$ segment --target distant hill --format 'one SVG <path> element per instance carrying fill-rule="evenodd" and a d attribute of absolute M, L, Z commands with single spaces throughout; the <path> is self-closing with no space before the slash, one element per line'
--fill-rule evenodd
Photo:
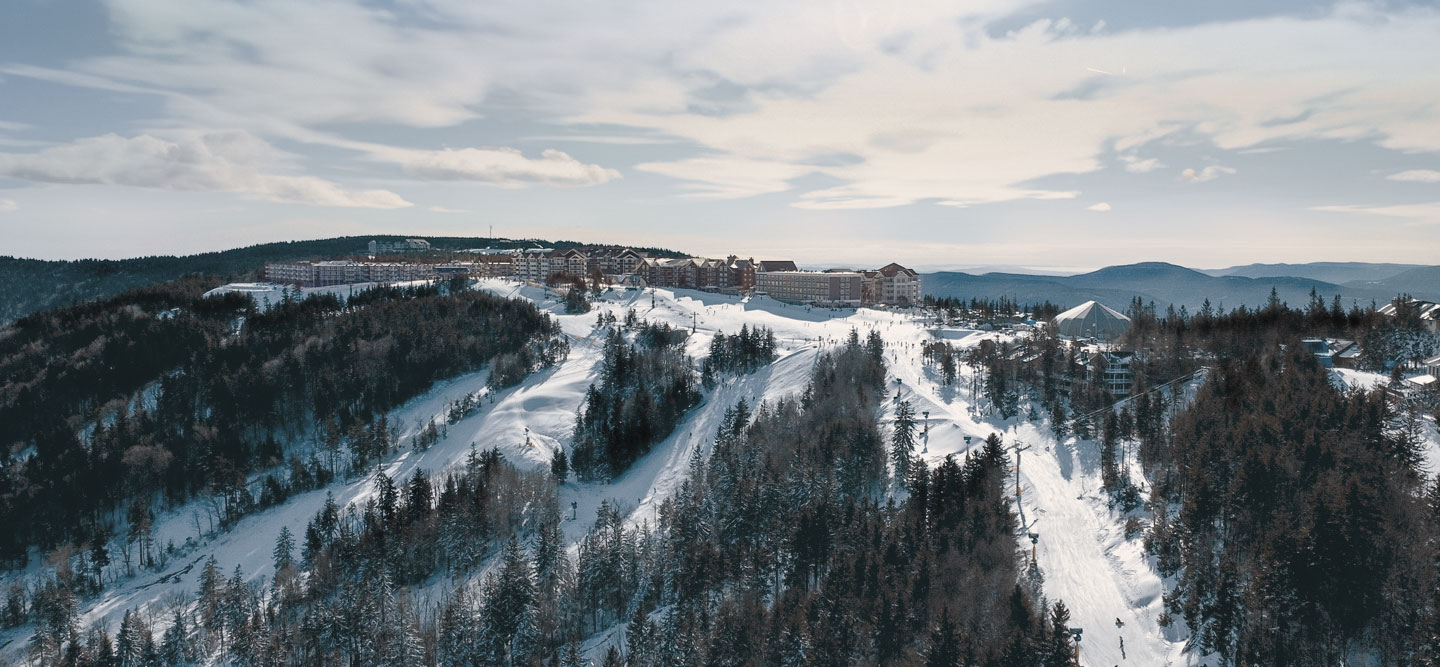
<path fill-rule="evenodd" d="M 1405 293 L 1418 298 L 1440 301 L 1440 266 L 1421 266 L 1381 279 L 1346 283 L 1350 287 L 1378 291 L 1389 294 Z"/>
<path fill-rule="evenodd" d="M 1311 279 L 1343 285 L 1361 281 L 1378 281 L 1425 265 L 1387 263 L 1336 262 L 1315 262 L 1302 264 L 1254 264 L 1217 269 L 1202 270 L 1201 272 L 1211 276 L 1234 276 L 1252 278 L 1293 277 Z"/>
<path fill-rule="evenodd" d="M 366 235 L 304 241 L 268 243 L 223 251 L 184 256 L 156 256 L 117 260 L 88 259 L 63 261 L 40 260 L 0 256 L 0 284 L 7 287 L 0 291 L 0 327 L 31 313 L 114 295 L 133 288 L 172 280 L 189 275 L 211 275 L 232 280 L 257 278 L 265 263 L 270 261 L 337 258 L 363 254 L 370 240 L 393 241 L 408 237 L 394 235 Z M 576 247 L 584 244 L 571 241 L 518 240 L 477 237 L 427 237 L 433 248 L 439 251 L 484 247 L 507 248 L 534 247 Z M 650 253 L 665 256 L 680 256 L 676 252 L 664 249 L 642 248 Z"/>
<path fill-rule="evenodd" d="M 1151 262 L 1108 267 L 1089 273 L 1061 277 L 994 273 L 977 275 L 955 272 L 942 272 L 924 275 L 924 293 L 937 297 L 980 298 L 1006 297 L 1022 303 L 1040 303 L 1047 300 L 1061 306 L 1072 306 L 1091 298 L 1122 311 L 1137 296 L 1162 308 L 1173 305 L 1194 311 L 1208 298 L 1215 307 L 1262 306 L 1274 288 L 1282 300 L 1294 306 L 1308 302 L 1312 288 L 1328 300 L 1338 293 L 1347 307 L 1353 302 L 1387 301 L 1396 294 L 1389 285 L 1354 286 L 1337 284 L 1310 278 L 1285 276 L 1252 278 L 1240 276 L 1213 276 L 1188 268 L 1166 263 Z"/>

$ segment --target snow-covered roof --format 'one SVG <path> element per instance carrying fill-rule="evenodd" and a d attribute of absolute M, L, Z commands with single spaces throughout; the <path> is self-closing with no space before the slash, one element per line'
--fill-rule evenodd
<path fill-rule="evenodd" d="M 1060 335 L 1075 337 L 1092 337 L 1104 339 L 1113 338 L 1123 334 L 1129 328 L 1130 320 L 1127 316 L 1096 301 L 1091 300 L 1057 315 L 1053 320 Z"/>
<path fill-rule="evenodd" d="M 1412 298 L 1407 303 L 1416 309 L 1421 319 L 1436 320 L 1440 320 L 1440 304 L 1425 300 Z M 1397 308 L 1393 302 L 1380 307 L 1377 312 L 1383 315 L 1392 316 L 1396 314 Z"/>

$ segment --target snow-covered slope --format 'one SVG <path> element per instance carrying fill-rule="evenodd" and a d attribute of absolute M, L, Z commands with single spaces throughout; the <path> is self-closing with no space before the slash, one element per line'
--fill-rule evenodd
<path fill-rule="evenodd" d="M 565 522 L 565 535 L 575 541 L 588 530 L 600 501 L 609 500 L 630 513 L 633 522 L 652 520 L 660 502 L 679 487 L 697 450 L 703 455 L 726 409 L 742 398 L 753 405 L 801 392 L 818 353 L 843 343 L 851 329 L 878 330 L 888 345 L 887 360 L 903 397 L 928 414 L 922 456 L 932 464 L 950 454 L 961 455 L 993 432 L 1004 434 L 1006 444 L 1025 443 L 1020 476 L 1026 529 L 1040 533 L 1038 561 L 1050 600 L 1063 599 L 1071 609 L 1074 625 L 1085 629 L 1081 650 L 1083 665 L 1186 665 L 1179 638 L 1165 636 L 1155 622 L 1161 610 L 1162 583 L 1142 549 L 1139 537 L 1124 538 L 1124 518 L 1109 511 L 1099 493 L 1098 455 L 1093 442 L 1056 441 L 1047 425 L 983 414 L 970 396 L 970 368 L 952 387 L 941 386 L 921 362 L 921 345 L 936 337 L 923 321 L 905 313 L 879 310 L 822 309 L 683 290 L 637 290 L 608 292 L 587 315 L 565 315 L 561 304 L 543 289 L 488 279 L 478 287 L 500 295 L 525 297 L 556 316 L 571 341 L 571 354 L 562 364 L 529 377 L 519 386 L 490 395 L 484 372 L 454 378 L 394 412 L 407 440 L 431 420 L 442 420 L 449 403 L 468 395 L 482 395 L 481 407 L 447 429 L 444 438 L 422 453 L 407 448 L 383 465 L 388 474 L 400 479 L 421 468 L 433 475 L 463 464 L 470 447 L 497 447 L 516 466 L 545 467 L 554 449 L 567 443 L 587 387 L 595 380 L 603 333 L 594 327 L 599 313 L 610 312 L 622 319 L 631 308 L 642 318 L 693 330 L 687 349 L 697 359 L 705 355 L 714 332 L 737 333 L 742 325 L 770 327 L 780 346 L 778 361 L 748 376 L 724 379 L 667 439 L 610 484 L 566 484 L 560 492 L 563 511 L 576 503 L 578 520 Z M 177 595 L 194 596 L 202 560 L 213 555 L 227 572 L 238 565 L 246 578 L 258 582 L 271 576 L 271 546 L 283 525 L 298 535 L 324 503 L 326 489 L 295 496 L 286 504 L 246 518 L 222 535 L 187 548 L 162 574 L 148 573 L 114 583 L 97 599 L 85 602 L 83 622 L 117 625 L 125 609 L 166 602 Z M 198 502 L 166 513 L 157 522 L 160 544 L 196 538 L 196 518 L 204 512 Z M 340 504 L 362 503 L 372 491 L 370 479 L 333 484 L 328 490 Z M 31 628 L 20 628 L 0 635 L 0 662 L 12 661 L 26 645 Z M 950 329 L 940 335 L 963 349 L 1007 335 Z"/>
<path fill-rule="evenodd" d="M 382 283 L 366 283 L 313 287 L 296 287 L 288 285 L 260 282 L 262 283 L 229 283 L 206 292 L 204 296 L 209 297 L 233 293 L 244 294 L 253 298 L 259 311 L 263 312 L 282 302 L 288 293 L 291 298 L 301 300 L 316 294 L 332 294 L 343 300 L 369 289 L 382 285 Z M 432 280 L 418 280 L 387 284 L 400 287 L 411 287 L 429 284 Z"/>

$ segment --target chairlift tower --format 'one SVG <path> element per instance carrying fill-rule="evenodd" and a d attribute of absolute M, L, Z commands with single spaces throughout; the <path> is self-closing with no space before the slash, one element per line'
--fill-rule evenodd
<path fill-rule="evenodd" d="M 1023 493 L 1020 480 L 1020 473 L 1021 453 L 1030 449 L 1029 445 L 1017 439 L 1010 447 L 1015 453 L 1015 465 L 1014 467 L 1015 477 L 1016 500 L 1018 508 Z"/>

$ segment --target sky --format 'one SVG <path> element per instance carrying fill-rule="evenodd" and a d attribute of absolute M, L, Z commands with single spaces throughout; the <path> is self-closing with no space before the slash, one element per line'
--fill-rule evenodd
<path fill-rule="evenodd" d="M 51 259 L 193 253 L 278 240 L 381 234 L 495 236 L 670 247 L 702 255 L 790 258 L 811 266 L 904 264 L 925 269 L 995 265 L 1073 271 L 1139 261 L 1167 261 L 1203 269 L 1255 262 L 1357 261 L 1440 264 L 1440 8 L 1429 2 L 954 0 L 869 3 L 832 0 L 685 2 L 485 0 L 5 0 L 0 18 L 0 254 Z"/>

